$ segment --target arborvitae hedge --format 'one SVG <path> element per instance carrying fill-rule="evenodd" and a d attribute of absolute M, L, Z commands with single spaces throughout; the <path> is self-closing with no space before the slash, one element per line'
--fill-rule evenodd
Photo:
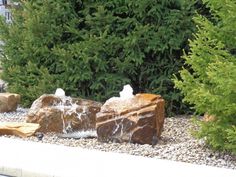
<path fill-rule="evenodd" d="M 187 40 L 192 34 L 194 27 L 192 20 L 194 10 L 191 1 L 177 0 L 89 0 L 84 1 L 80 0 L 37 0 L 24 2 L 21 9 L 16 10 L 13 23 L 9 25 L 1 24 L 0 28 L 2 39 L 5 43 L 4 50 L 3 64 L 4 72 L 2 77 L 9 83 L 9 90 L 22 94 L 25 105 L 29 105 L 36 97 L 45 92 L 52 92 L 57 87 L 61 87 L 66 90 L 67 95 L 80 96 L 102 101 L 110 97 L 118 94 L 124 84 L 131 84 L 134 88 L 136 92 L 147 92 L 161 94 L 167 101 L 168 112 L 174 112 L 179 113 L 186 108 L 181 102 L 181 97 L 179 92 L 173 88 L 172 75 L 177 73 L 184 63 L 180 58 L 182 51 L 187 45 Z M 30 64 L 39 68 L 37 73 L 30 68 Z M 43 84 L 39 81 L 39 77 Z"/>
<path fill-rule="evenodd" d="M 195 20 L 199 27 L 198 33 L 196 35 L 194 40 L 190 42 L 190 46 L 191 52 L 187 55 L 183 56 L 188 67 L 180 72 L 182 76 L 180 80 L 176 79 L 176 86 L 181 90 L 185 97 L 184 100 L 194 105 L 197 112 L 201 114 L 206 113 L 215 117 L 215 120 L 209 122 L 199 121 L 200 129 L 197 134 L 200 138 L 204 137 L 211 146 L 216 149 L 229 150 L 236 153 L 236 51 L 236 29 L 236 5 L 235 0 L 203 0 L 211 10 L 212 15 L 211 20 L 199 15 Z"/>

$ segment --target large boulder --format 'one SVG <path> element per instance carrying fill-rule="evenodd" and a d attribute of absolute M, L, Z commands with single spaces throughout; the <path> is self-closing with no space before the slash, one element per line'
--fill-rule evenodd
<path fill-rule="evenodd" d="M 39 131 L 44 132 L 50 132 L 67 133 L 82 130 L 88 130 L 95 129 L 96 113 L 99 112 L 102 104 L 94 101 L 82 99 L 76 98 L 78 99 L 72 99 L 69 97 L 61 97 L 50 94 L 45 94 L 35 100 L 30 109 L 26 118 L 26 121 L 32 123 L 39 123 L 40 127 Z"/>
<path fill-rule="evenodd" d="M 19 102 L 20 102 L 20 96 L 19 94 L 11 93 L 0 93 L 0 110 L 1 114 L 3 112 L 11 112 L 16 110 Z"/>
<path fill-rule="evenodd" d="M 112 98 L 106 101 L 106 103 L 101 107 L 101 111 L 97 114 L 97 118 L 96 125 L 98 140 L 100 141 L 107 142 L 111 141 L 116 142 L 127 142 L 143 144 L 155 144 L 158 138 L 160 138 L 163 127 L 164 121 L 164 106 L 165 102 L 160 95 L 148 94 L 138 94 L 133 97 L 126 99 L 116 98 Z"/>
<path fill-rule="evenodd" d="M 0 135 L 13 135 L 25 138 L 26 137 L 28 137 L 34 135 L 36 131 L 41 127 L 39 126 L 41 125 L 32 123 L 16 122 L 0 122 Z"/>

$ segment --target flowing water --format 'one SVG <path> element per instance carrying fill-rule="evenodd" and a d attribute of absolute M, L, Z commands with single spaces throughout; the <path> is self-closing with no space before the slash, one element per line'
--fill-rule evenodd
<path fill-rule="evenodd" d="M 61 101 L 58 105 L 58 103 L 55 105 L 53 106 L 58 109 L 62 112 L 61 117 L 63 124 L 63 134 L 59 134 L 58 136 L 64 138 L 83 138 L 96 137 L 97 135 L 95 130 L 90 130 L 82 131 L 84 130 L 78 131 L 73 131 L 72 126 L 72 122 L 68 120 L 66 122 L 66 117 L 75 114 L 78 119 L 80 120 L 88 118 L 87 113 L 88 111 L 86 106 L 82 106 L 77 104 L 73 102 L 72 98 L 68 96 L 66 96 L 64 90 L 60 88 L 58 88 L 55 93 L 55 96 L 59 97 L 61 100 Z M 78 111 L 78 110 L 82 110 L 83 111 Z"/>
<path fill-rule="evenodd" d="M 86 107 L 85 106 L 81 106 L 75 103 L 73 103 L 72 98 L 65 95 L 65 91 L 58 87 L 55 93 L 55 96 L 59 97 L 62 101 L 58 104 L 57 103 L 54 107 L 58 109 L 62 112 L 61 118 L 63 122 L 63 134 L 59 134 L 59 137 L 66 138 L 86 138 L 97 137 L 97 135 L 96 130 L 77 131 L 73 131 L 72 126 L 72 122 L 68 121 L 65 122 L 66 117 L 69 115 L 76 114 L 76 116 L 79 120 L 88 118 L 87 113 Z M 129 85 L 125 85 L 120 93 L 120 97 L 113 97 L 109 100 L 115 99 L 120 101 L 123 100 L 127 100 L 134 97 L 132 87 Z M 123 131 L 122 122 L 118 124 L 117 124 L 115 129 L 113 133 L 115 134 L 118 130 L 120 127 L 121 129 L 121 134 Z M 77 111 L 78 109 L 83 110 L 81 111 Z"/>

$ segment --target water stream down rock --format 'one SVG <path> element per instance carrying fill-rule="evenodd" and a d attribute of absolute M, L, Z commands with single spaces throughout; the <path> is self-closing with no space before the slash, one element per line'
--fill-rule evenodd
<path fill-rule="evenodd" d="M 106 103 L 101 107 L 101 111 L 97 115 L 96 125 L 98 140 L 103 142 L 107 142 L 111 141 L 116 142 L 127 142 L 143 144 L 156 144 L 158 139 L 160 136 L 163 128 L 164 120 L 164 99 L 162 99 L 160 95 L 148 94 L 138 94 L 134 96 L 126 98 L 120 97 L 114 97 L 106 101 Z"/>
<path fill-rule="evenodd" d="M 95 130 L 96 113 L 100 111 L 100 108 L 102 104 L 94 101 L 77 98 L 73 98 L 60 95 L 48 94 L 44 94 L 34 101 L 30 109 L 26 118 L 26 122 L 32 123 L 36 123 L 40 124 L 40 128 L 38 131 L 45 133 L 49 132 L 66 133 L 71 133 L 77 131 Z"/>

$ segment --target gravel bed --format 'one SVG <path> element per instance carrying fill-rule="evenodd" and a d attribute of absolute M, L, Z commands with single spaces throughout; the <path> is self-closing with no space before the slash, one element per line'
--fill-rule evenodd
<path fill-rule="evenodd" d="M 193 128 L 197 128 L 192 126 L 191 121 L 189 116 L 180 116 L 174 117 L 166 118 L 164 128 L 161 139 L 156 146 L 152 147 L 151 145 L 143 145 L 127 143 L 104 143 L 98 142 L 96 138 L 82 138 L 78 139 L 68 138 L 60 138 L 55 134 L 51 133 L 45 134 L 41 141 L 36 137 L 25 138 L 25 140 L 46 143 L 58 144 L 62 144 L 68 146 L 76 147 L 80 147 L 88 149 L 95 149 L 103 151 L 109 151 L 121 153 L 126 153 L 134 155 L 143 156 L 152 158 L 165 159 L 184 162 L 220 167 L 232 169 L 236 169 L 236 156 L 226 152 L 213 151 L 205 144 L 204 140 L 197 140 L 191 136 L 190 129 Z M 4 113 L 0 114 L 0 122 L 5 121 L 17 121 L 19 122 L 24 121 L 24 117 L 26 116 L 28 109 L 18 108 L 16 112 L 10 113 Z M 4 136 L 6 137 L 19 139 L 18 137 L 12 136 Z"/>
<path fill-rule="evenodd" d="M 25 121 L 25 117 L 27 114 L 29 109 L 23 108 L 16 108 L 18 109 L 14 112 L 4 113 L 0 113 L 0 122 L 21 122 Z"/>

